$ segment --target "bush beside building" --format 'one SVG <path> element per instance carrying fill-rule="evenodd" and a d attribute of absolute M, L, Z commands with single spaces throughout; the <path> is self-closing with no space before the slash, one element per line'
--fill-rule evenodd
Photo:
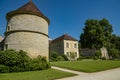
<path fill-rule="evenodd" d="M 29 71 L 42 70 L 50 68 L 50 66 L 46 59 L 46 57 L 44 57 L 38 56 L 37 58 L 33 58 L 33 59 L 28 56 L 27 53 L 21 50 L 19 52 L 14 50 L 6 50 L 4 51 L 0 51 L 0 73 L 11 72 L 20 72 Z"/>

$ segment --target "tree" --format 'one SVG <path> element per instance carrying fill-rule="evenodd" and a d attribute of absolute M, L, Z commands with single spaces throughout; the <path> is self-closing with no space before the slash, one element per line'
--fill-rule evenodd
<path fill-rule="evenodd" d="M 109 54 L 111 58 L 112 56 L 112 59 L 117 59 L 115 58 L 119 59 L 120 57 L 119 50 L 114 48 L 112 48 L 111 50 L 110 48 Z"/>
<path fill-rule="evenodd" d="M 115 35 L 116 34 L 113 34 L 111 39 L 111 43 L 112 47 L 111 45 L 112 49 L 113 47 L 119 50 L 120 50 L 120 37 Z"/>
<path fill-rule="evenodd" d="M 70 60 L 75 59 L 76 55 L 76 53 L 74 52 L 70 52 Z"/>
<path fill-rule="evenodd" d="M 81 45 L 82 48 L 92 48 L 99 49 L 104 46 L 106 47 L 110 47 L 110 44 L 111 36 L 113 29 L 112 31 L 112 26 L 108 21 L 108 19 L 107 21 L 104 17 L 102 20 L 98 20 L 90 19 L 86 20 L 84 30 L 83 28 L 83 32 L 80 36 L 80 41 L 79 41 Z"/>
<path fill-rule="evenodd" d="M 120 60 L 120 37 L 115 35 L 116 34 L 113 34 L 111 40 L 111 48 L 109 50 L 109 55 L 114 59 L 115 58 L 119 58 Z"/>

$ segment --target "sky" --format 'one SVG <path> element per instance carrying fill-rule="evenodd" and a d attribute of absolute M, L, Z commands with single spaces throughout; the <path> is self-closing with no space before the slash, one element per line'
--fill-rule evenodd
<path fill-rule="evenodd" d="M 101 20 L 102 18 L 106 18 L 113 27 L 113 34 L 120 36 L 120 0 L 32 0 L 33 2 L 44 15 L 48 17 L 50 21 L 49 30 L 49 38 L 54 39 L 64 34 L 67 34 L 77 39 L 78 40 L 81 33 L 83 33 L 83 29 L 85 26 L 84 24 L 87 19 L 94 19 Z M 6 27 L 7 22 L 6 19 L 6 14 L 10 11 L 16 10 L 17 9 L 27 3 L 30 0 L 0 0 L 0 35 L 4 35 L 4 34 Z"/>

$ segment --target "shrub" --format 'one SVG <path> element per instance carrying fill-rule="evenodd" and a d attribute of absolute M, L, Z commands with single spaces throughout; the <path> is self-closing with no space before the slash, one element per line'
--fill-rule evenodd
<path fill-rule="evenodd" d="M 5 73 L 9 72 L 9 67 L 4 65 L 0 65 L 0 73 Z"/>
<path fill-rule="evenodd" d="M 30 71 L 41 70 L 40 67 L 40 65 L 36 63 L 33 63 L 29 65 Z"/>
<path fill-rule="evenodd" d="M 98 58 L 99 57 L 95 56 L 94 55 L 93 60 L 97 60 Z"/>
<path fill-rule="evenodd" d="M 95 56 L 99 58 L 100 58 L 102 54 L 100 50 L 96 50 L 95 52 Z"/>
<path fill-rule="evenodd" d="M 50 56 L 49 54 L 50 61 L 58 61 L 58 56 L 59 56 L 57 52 L 54 51 L 50 51 Z"/>
<path fill-rule="evenodd" d="M 78 56 L 80 57 L 76 60 L 83 60 L 85 58 L 82 56 Z"/>
<path fill-rule="evenodd" d="M 102 60 L 106 60 L 106 58 L 104 57 L 102 57 Z"/>
<path fill-rule="evenodd" d="M 34 71 L 37 70 L 42 70 L 50 68 L 50 64 L 47 62 L 46 57 L 37 56 L 39 57 L 32 59 L 30 65 L 27 67 L 29 71 L 30 70 Z"/>
<path fill-rule="evenodd" d="M 66 62 L 67 60 L 68 62 L 68 57 L 66 55 L 62 55 L 62 56 Z"/>
<path fill-rule="evenodd" d="M 46 57 L 37 56 L 39 57 L 32 59 L 28 56 L 27 57 L 27 53 L 21 50 L 18 52 L 14 50 L 8 50 L 4 51 L 0 51 L 0 66 L 1 64 L 0 69 L 1 71 L 0 72 L 17 72 L 30 71 L 41 70 L 50 68 L 50 66 L 46 59 Z M 3 70 L 6 69 L 6 71 Z"/>
<path fill-rule="evenodd" d="M 0 63 L 6 66 L 13 67 L 11 66 L 15 66 L 19 64 L 19 56 L 17 52 L 13 50 L 5 50 L 7 51 L 2 51 L 2 53 L 0 55 L 0 60 L 1 58 Z"/>
<path fill-rule="evenodd" d="M 109 54 L 112 58 L 113 59 L 120 59 L 120 51 L 117 49 L 113 48 L 109 50 Z"/>
<path fill-rule="evenodd" d="M 75 59 L 76 56 L 74 52 L 70 52 L 70 59 Z"/>
<path fill-rule="evenodd" d="M 50 61 L 68 61 L 68 60 L 67 56 L 63 54 L 61 56 L 61 54 L 54 51 L 50 51 L 50 53 L 49 57 Z"/>
<path fill-rule="evenodd" d="M 64 57 L 62 56 L 58 56 L 58 61 L 65 61 Z"/>
<path fill-rule="evenodd" d="M 12 66 L 14 67 L 9 67 L 9 72 L 21 72 L 25 71 L 24 68 L 22 68 L 18 66 Z"/>

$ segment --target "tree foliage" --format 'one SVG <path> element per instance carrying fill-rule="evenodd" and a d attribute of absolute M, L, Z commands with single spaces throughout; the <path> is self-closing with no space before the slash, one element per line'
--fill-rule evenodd
<path fill-rule="evenodd" d="M 109 54 L 112 59 L 120 59 L 120 51 L 118 49 L 112 48 L 111 50 L 110 48 Z"/>
<path fill-rule="evenodd" d="M 116 48 L 116 49 L 120 50 L 120 36 L 115 36 L 117 35 L 113 34 L 111 40 L 111 42 L 112 48 Z"/>
<path fill-rule="evenodd" d="M 103 18 L 102 20 L 98 20 L 90 19 L 86 20 L 84 30 L 83 28 L 83 32 L 80 36 L 80 43 L 82 48 L 94 48 L 99 49 L 104 46 L 107 47 L 111 46 L 110 45 L 111 36 L 113 29 L 112 31 L 112 26 L 108 21 L 107 19 Z"/>
<path fill-rule="evenodd" d="M 96 50 L 95 52 L 95 56 L 99 58 L 101 58 L 101 51 L 100 50 Z"/>
<path fill-rule="evenodd" d="M 120 59 L 120 37 L 115 35 L 116 34 L 113 34 L 111 40 L 111 48 L 109 50 L 109 54 L 112 59 L 116 59 L 114 58 Z"/>

